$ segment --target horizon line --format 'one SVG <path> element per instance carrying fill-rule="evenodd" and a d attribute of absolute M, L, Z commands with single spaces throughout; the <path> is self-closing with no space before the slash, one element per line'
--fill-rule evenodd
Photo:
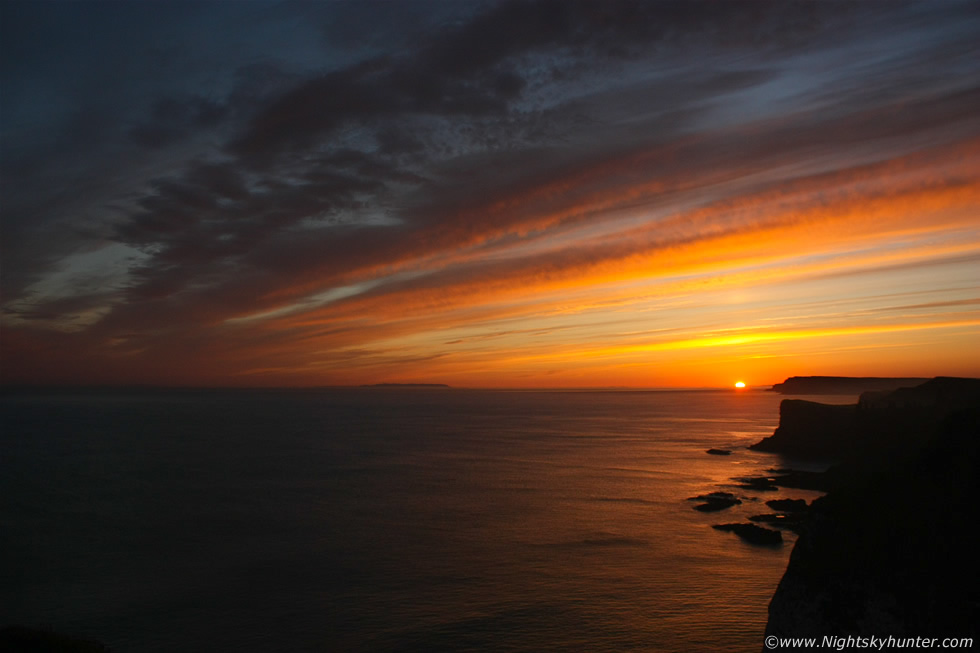
<path fill-rule="evenodd" d="M 980 377 L 962 377 L 941 374 L 923 377 L 915 376 L 849 376 L 827 375 L 794 375 L 773 383 L 751 384 L 739 389 L 733 385 L 689 386 L 630 386 L 626 385 L 584 386 L 459 386 L 437 382 L 385 382 L 366 384 L 282 385 L 176 385 L 145 383 L 119 384 L 34 384 L 28 383 L 0 384 L 0 393 L 58 391 L 263 391 L 368 390 L 400 389 L 435 390 L 557 392 L 645 392 L 668 391 L 705 391 L 730 390 L 735 392 L 772 391 L 774 387 L 794 378 L 876 379 L 913 379 L 926 381 L 938 378 L 959 378 L 980 380 Z"/>

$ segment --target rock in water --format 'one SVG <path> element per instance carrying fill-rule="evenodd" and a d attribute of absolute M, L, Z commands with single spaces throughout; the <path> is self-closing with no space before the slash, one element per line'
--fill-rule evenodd
<path fill-rule="evenodd" d="M 802 499 L 777 499 L 766 501 L 766 505 L 775 510 L 786 512 L 801 512 L 806 511 L 808 506 L 806 500 Z"/>
<path fill-rule="evenodd" d="M 779 488 L 775 484 L 775 479 L 770 477 L 761 476 L 759 477 L 737 477 L 732 479 L 739 482 L 738 487 L 756 491 L 777 491 Z"/>
<path fill-rule="evenodd" d="M 734 494 L 726 492 L 714 492 L 707 494 L 688 498 L 692 501 L 702 501 L 703 503 L 694 507 L 697 511 L 708 512 L 718 511 L 743 503 Z"/>
<path fill-rule="evenodd" d="M 711 512 L 723 510 L 735 505 L 742 504 L 741 500 L 734 498 L 708 498 L 705 503 L 695 506 L 695 510 L 706 512 Z"/>
<path fill-rule="evenodd" d="M 775 530 L 765 528 L 749 523 L 714 524 L 713 529 L 733 532 L 744 540 L 750 543 L 760 545 L 778 545 L 782 543 L 782 536 L 780 532 Z"/>
<path fill-rule="evenodd" d="M 803 522 L 805 515 L 801 513 L 794 513 L 789 515 L 783 514 L 769 513 L 767 514 L 753 515 L 749 517 L 749 521 L 768 524 L 780 528 L 785 528 L 795 532 L 799 532 Z"/>

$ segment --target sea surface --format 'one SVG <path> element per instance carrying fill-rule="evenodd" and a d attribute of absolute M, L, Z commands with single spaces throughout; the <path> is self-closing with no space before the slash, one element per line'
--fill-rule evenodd
<path fill-rule="evenodd" d="M 761 650 L 770 598 L 786 566 L 795 536 L 787 532 L 781 548 L 754 547 L 710 526 L 765 512 L 766 498 L 818 496 L 806 491 L 753 492 L 729 487 L 733 478 L 798 463 L 744 448 L 774 431 L 781 396 L 750 391 L 548 392 L 404 388 L 361 388 L 294 391 L 143 391 L 5 395 L 0 402 L 0 625 L 42 626 L 104 642 L 117 652 L 257 651 L 628 651 Z M 749 497 L 742 505 L 719 513 L 697 513 L 688 497 L 720 489 Z M 706 455 L 710 447 L 732 449 L 732 456 Z"/>

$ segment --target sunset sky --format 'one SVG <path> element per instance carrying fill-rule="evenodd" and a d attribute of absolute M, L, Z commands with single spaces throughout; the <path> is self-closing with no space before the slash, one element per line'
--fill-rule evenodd
<path fill-rule="evenodd" d="M 792 375 L 980 376 L 980 3 L 976 2 L 493 2 L 4 2 L 0 19 L 0 230 L 0 384 L 311 385 L 424 382 L 470 387 L 718 386 L 771 384 Z"/>

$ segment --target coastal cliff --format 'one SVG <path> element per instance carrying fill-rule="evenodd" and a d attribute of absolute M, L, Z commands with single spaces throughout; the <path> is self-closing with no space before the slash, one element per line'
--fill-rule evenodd
<path fill-rule="evenodd" d="M 770 390 L 785 395 L 852 394 L 856 395 L 869 391 L 890 391 L 904 387 L 917 386 L 929 380 L 924 378 L 853 377 L 819 376 L 809 376 L 805 377 L 790 377 L 783 382 L 773 385 Z"/>
<path fill-rule="evenodd" d="M 980 622 L 980 564 L 969 528 L 980 521 L 980 380 L 937 378 L 913 388 L 862 396 L 858 404 L 847 407 L 791 404 L 781 410 L 780 429 L 757 448 L 799 455 L 803 452 L 832 456 L 842 461 L 828 472 L 830 492 L 812 503 L 784 576 L 770 604 L 766 634 L 789 637 L 821 637 L 825 635 L 884 636 L 977 636 Z M 827 445 L 816 444 L 822 427 L 806 421 L 828 419 Z"/>
<path fill-rule="evenodd" d="M 781 402 L 779 425 L 772 435 L 753 445 L 750 449 L 814 458 L 836 458 L 852 447 L 861 434 L 858 428 L 857 405 L 830 405 L 795 399 L 786 399 Z"/>

